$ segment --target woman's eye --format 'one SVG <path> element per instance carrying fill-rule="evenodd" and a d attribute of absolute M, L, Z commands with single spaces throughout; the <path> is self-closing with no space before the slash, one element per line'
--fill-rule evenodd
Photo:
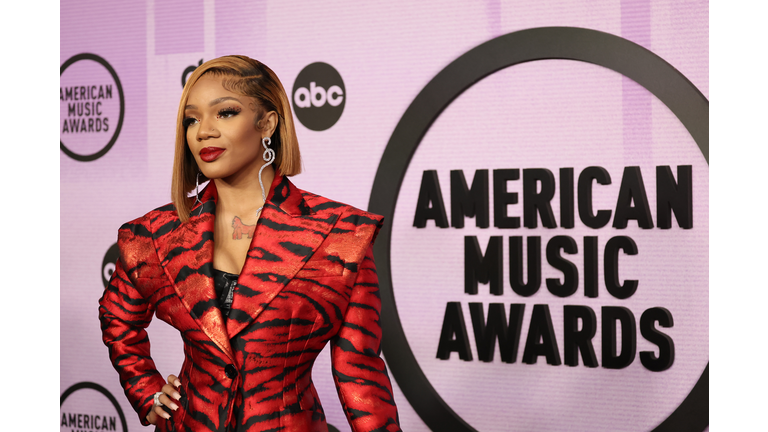
<path fill-rule="evenodd" d="M 236 108 L 232 107 L 234 108 L 227 108 L 220 110 L 218 114 L 218 118 L 228 118 L 236 116 L 240 111 L 240 109 Z"/>
<path fill-rule="evenodd" d="M 182 124 L 183 124 L 184 127 L 187 128 L 191 125 L 197 123 L 197 119 L 190 117 L 188 117 L 184 119 Z"/>

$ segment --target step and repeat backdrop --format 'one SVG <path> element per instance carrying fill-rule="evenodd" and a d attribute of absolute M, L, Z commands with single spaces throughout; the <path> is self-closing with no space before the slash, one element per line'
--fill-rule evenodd
<path fill-rule="evenodd" d="M 61 431 L 137 431 L 143 428 L 127 401 L 101 341 L 97 303 L 117 262 L 117 227 L 169 201 L 176 114 L 183 84 L 200 63 L 225 54 L 244 54 L 264 62 L 277 73 L 292 100 L 305 171 L 293 180 L 299 187 L 387 217 L 375 247 L 382 299 L 383 353 L 390 372 L 403 431 L 596 431 L 704 430 L 708 429 L 709 285 L 708 2 L 671 0 L 411 2 L 317 2 L 193 0 L 113 2 L 61 1 L 60 89 L 61 203 Z M 178 374 L 184 357 L 181 339 L 174 329 L 157 319 L 148 327 L 154 359 L 161 374 Z M 331 430 L 350 431 L 334 389 L 327 349 L 316 363 L 312 374 Z"/>

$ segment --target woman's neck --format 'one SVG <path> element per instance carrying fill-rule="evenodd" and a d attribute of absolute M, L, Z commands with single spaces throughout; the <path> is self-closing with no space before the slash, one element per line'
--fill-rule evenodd
<path fill-rule="evenodd" d="M 264 200 L 269 193 L 275 174 L 275 172 L 272 166 L 267 166 L 262 173 L 262 180 L 264 187 L 264 197 L 259 182 L 258 169 L 255 174 L 218 179 L 214 179 L 218 195 L 217 208 L 217 214 L 232 214 L 240 216 L 245 221 L 256 219 L 256 212 L 258 208 L 264 205 Z"/>

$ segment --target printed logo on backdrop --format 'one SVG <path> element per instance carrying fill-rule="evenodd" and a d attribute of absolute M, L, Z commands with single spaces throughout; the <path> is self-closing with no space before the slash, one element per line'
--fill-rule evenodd
<path fill-rule="evenodd" d="M 127 425 L 123 411 L 115 398 L 107 389 L 100 385 L 92 382 L 80 382 L 68 388 L 60 397 L 60 432 L 119 431 L 117 432 L 128 432 Z"/>
<path fill-rule="evenodd" d="M 200 59 L 197 65 L 191 65 L 184 69 L 181 76 L 181 81 L 182 87 L 183 89 L 186 84 L 187 80 L 190 74 L 191 74 L 195 71 L 197 67 L 201 66 L 203 62 L 203 59 Z"/>
<path fill-rule="evenodd" d="M 101 270 L 101 275 L 103 283 L 105 290 L 107 286 L 112 275 L 115 270 L 117 261 L 119 257 L 119 249 L 117 243 L 115 243 L 108 249 L 103 259 Z"/>
<path fill-rule="evenodd" d="M 60 148 L 65 154 L 74 159 L 83 162 L 96 160 L 108 152 L 116 142 L 122 126 L 124 115 L 124 94 L 118 75 L 109 63 L 103 58 L 95 54 L 83 53 L 70 58 L 60 67 Z"/>
<path fill-rule="evenodd" d="M 669 374 L 678 355 L 673 329 L 679 322 L 666 303 L 629 307 L 633 296 L 654 283 L 621 276 L 632 263 L 644 263 L 643 243 L 633 237 L 640 231 L 656 230 L 666 237 L 695 228 L 693 168 L 689 163 L 661 164 L 648 171 L 629 164 L 620 170 L 608 170 L 599 163 L 575 171 L 572 166 L 515 166 L 511 156 L 509 168 L 462 170 L 460 162 L 442 175 L 450 182 L 441 184 L 437 170 L 423 170 L 414 212 L 407 216 L 414 230 L 445 236 L 461 238 L 454 253 L 463 256 L 457 293 L 439 302 L 446 306 L 439 320 L 431 323 L 436 350 L 418 361 L 407 339 L 394 297 L 392 258 L 394 210 L 413 155 L 435 120 L 461 94 L 482 79 L 509 66 L 537 60 L 564 59 L 596 64 L 633 79 L 665 104 L 686 128 L 708 163 L 708 100 L 682 75 L 655 54 L 625 39 L 593 30 L 572 28 L 538 28 L 507 34 L 472 49 L 445 68 L 419 94 L 403 115 L 390 139 L 378 169 L 370 197 L 369 211 L 385 216 L 385 223 L 374 246 L 382 298 L 383 351 L 391 371 L 411 405 L 432 430 L 472 431 L 476 430 L 447 404 L 424 373 L 427 361 L 456 365 L 451 370 L 438 365 L 440 371 L 457 374 L 467 362 L 494 362 L 494 351 L 507 367 L 538 371 L 537 362 L 569 372 L 582 368 L 622 371 L 636 365 L 653 374 Z M 679 407 L 668 407 L 669 416 L 653 430 L 702 430 L 708 426 L 708 363 Z M 605 185 L 618 185 L 611 209 L 592 199 Z M 491 233 L 481 243 L 476 235 L 464 235 L 465 220 Z M 512 302 L 473 300 L 480 290 Z M 621 375 L 594 375 L 594 388 Z M 554 269 L 559 277 L 541 278 L 544 266 Z M 420 280 L 402 290 L 426 289 Z M 575 236 L 573 228 L 578 225 L 590 235 Z M 509 205 L 520 208 L 521 216 L 510 216 Z M 532 305 L 523 301 L 539 292 Z M 419 268 L 418 274 L 430 274 L 429 268 Z M 562 329 L 563 339 L 556 338 L 555 329 Z M 425 246 L 409 243 L 409 251 Z M 481 143 L 473 143 L 473 150 L 482 151 Z M 419 327 L 424 328 L 424 315 L 419 315 Z M 518 192 L 511 192 L 509 184 L 517 184 Z M 509 280 L 504 280 L 505 266 L 509 269 Z M 648 349 L 638 349 L 640 340 Z M 664 242 L 652 245 L 663 249 Z"/>
<path fill-rule="evenodd" d="M 322 62 L 316 62 L 305 67 L 298 75 L 294 83 L 292 95 L 293 107 L 295 115 L 304 126 L 313 131 L 322 131 L 331 128 L 340 118 L 344 109 L 346 98 L 346 90 L 341 76 L 333 66 Z"/>

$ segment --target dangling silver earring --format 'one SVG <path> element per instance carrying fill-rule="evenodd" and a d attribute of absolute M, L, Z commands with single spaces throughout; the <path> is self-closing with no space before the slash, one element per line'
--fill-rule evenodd
<path fill-rule="evenodd" d="M 196 177 L 195 196 L 195 205 L 200 204 L 198 215 L 199 216 L 202 212 L 203 204 L 199 197 L 200 196 L 199 187 L 199 179 L 201 172 L 198 172 Z"/>
<path fill-rule="evenodd" d="M 258 217 L 263 209 L 264 205 L 266 202 L 266 195 L 264 186 L 262 178 L 262 173 L 265 168 L 273 163 L 275 159 L 275 154 L 274 150 L 269 147 L 271 144 L 271 137 L 263 137 L 261 142 L 265 150 L 263 154 L 263 158 L 266 163 L 260 168 L 259 173 L 259 181 L 263 198 L 263 202 L 262 206 L 258 208 L 256 212 Z"/>
<path fill-rule="evenodd" d="M 202 204 L 202 203 L 199 198 L 199 177 L 201 173 L 202 172 L 198 172 L 196 178 L 195 197 L 196 199 L 195 204 Z"/>

